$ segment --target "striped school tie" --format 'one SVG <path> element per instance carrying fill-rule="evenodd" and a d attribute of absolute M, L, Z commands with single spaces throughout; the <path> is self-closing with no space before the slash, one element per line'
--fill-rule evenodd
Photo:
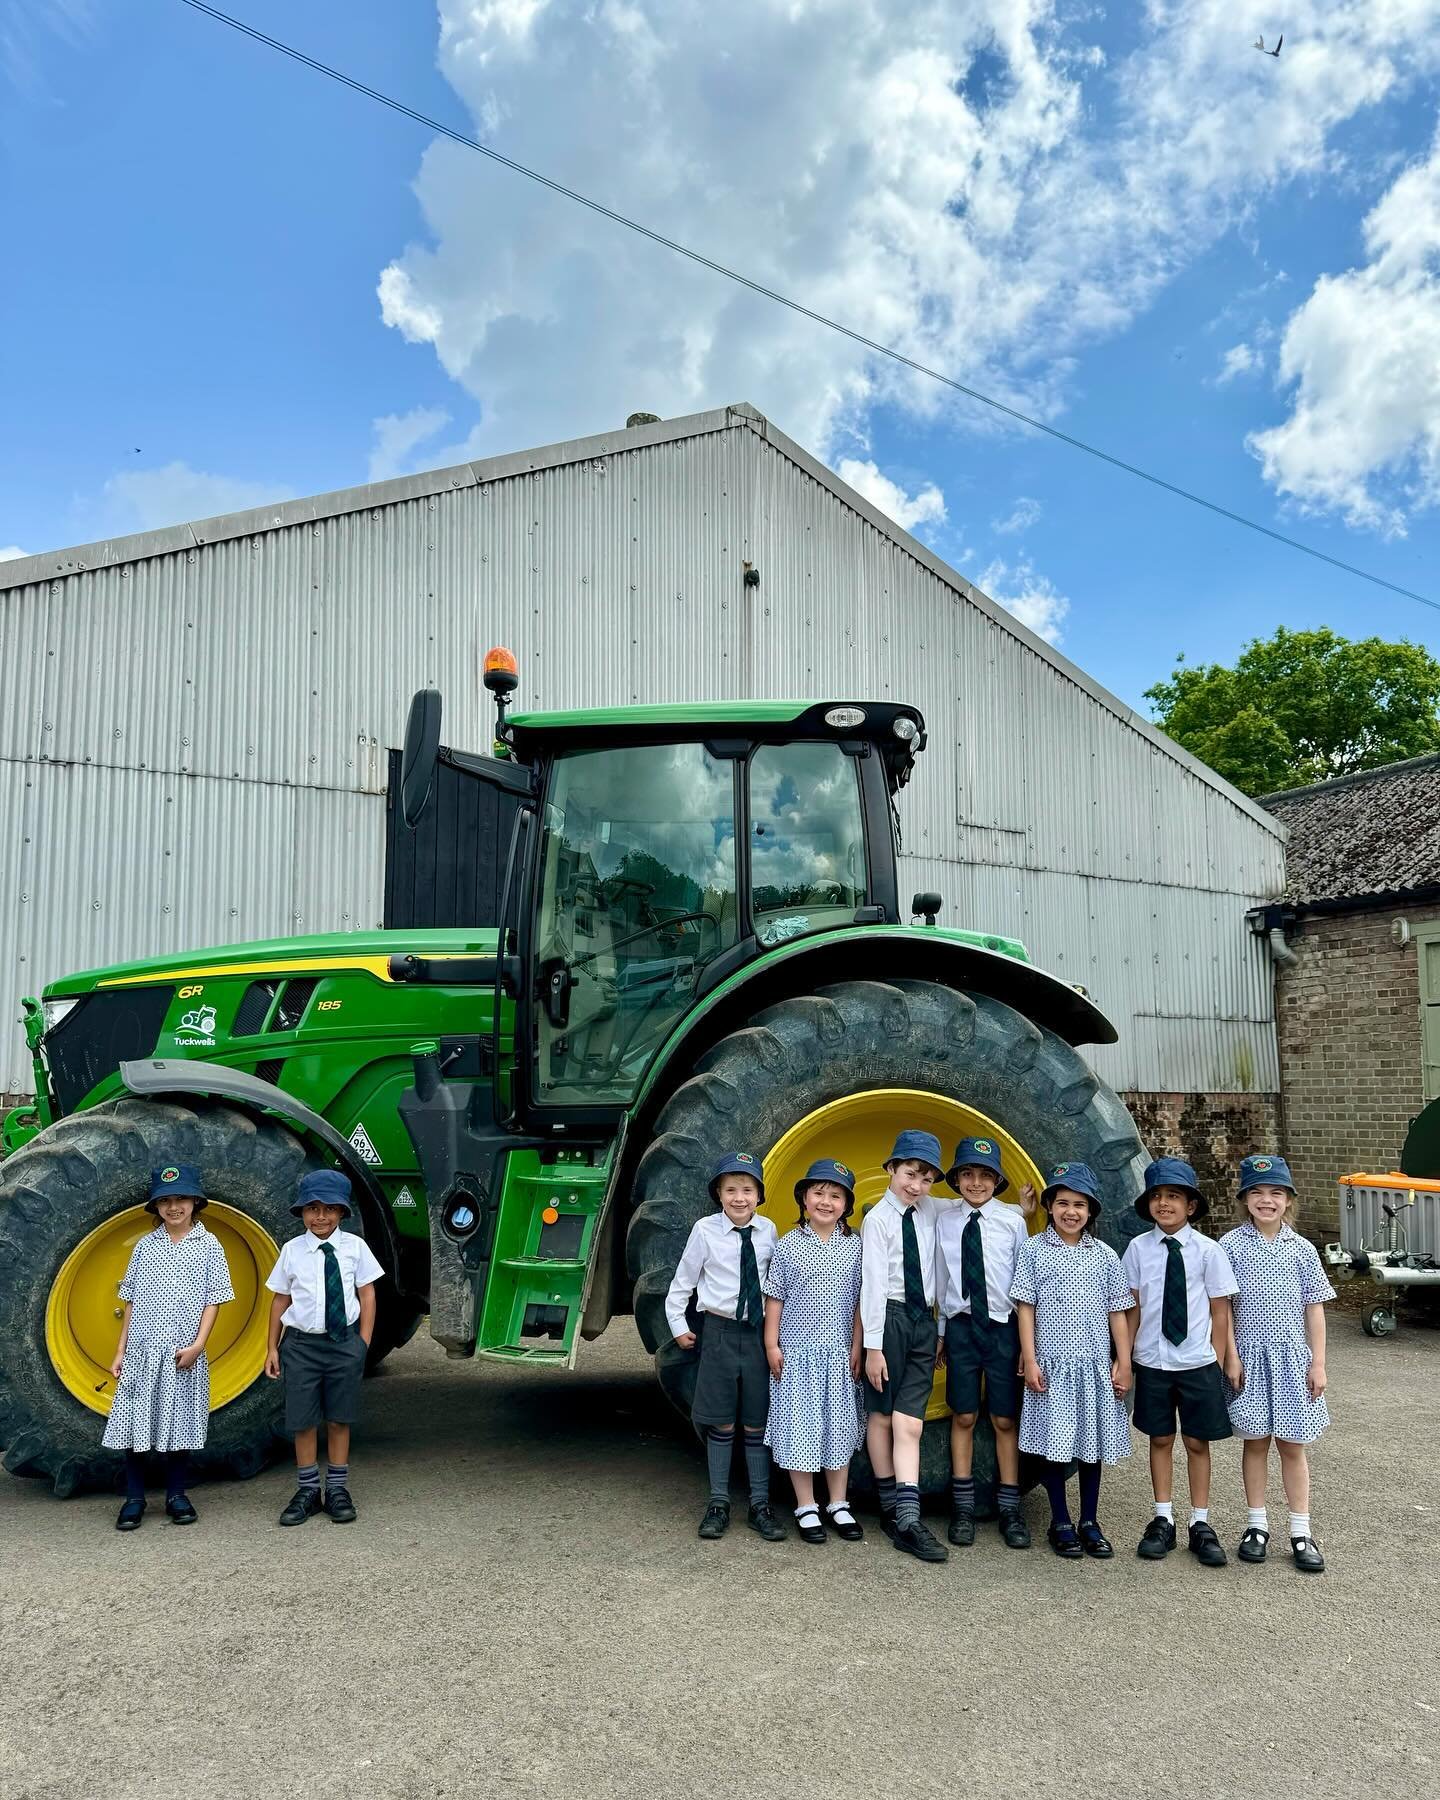
<path fill-rule="evenodd" d="M 902 1216 L 902 1261 L 906 1312 L 912 1319 L 922 1319 L 930 1313 L 930 1307 L 926 1302 L 913 1207 L 905 1207 Z"/>
<path fill-rule="evenodd" d="M 738 1322 L 757 1326 L 763 1323 L 763 1303 L 755 1251 L 752 1240 L 753 1226 L 735 1228 L 741 1240 L 739 1301 L 736 1316 Z"/>
<path fill-rule="evenodd" d="M 1182 1247 L 1172 1235 L 1165 1238 L 1168 1263 L 1165 1270 L 1161 1312 L 1161 1327 L 1163 1336 L 1173 1345 L 1180 1346 L 1188 1336 L 1188 1315 L 1187 1286 Z"/>
<path fill-rule="evenodd" d="M 969 1300 L 973 1319 L 989 1323 L 988 1295 L 984 1260 L 981 1222 L 979 1212 L 972 1211 L 962 1233 L 961 1258 L 961 1295 Z"/>
<path fill-rule="evenodd" d="M 327 1337 L 333 1341 L 343 1341 L 348 1335 L 343 1282 L 334 1246 L 328 1242 L 321 1244 L 321 1252 L 324 1263 L 325 1329 Z"/>

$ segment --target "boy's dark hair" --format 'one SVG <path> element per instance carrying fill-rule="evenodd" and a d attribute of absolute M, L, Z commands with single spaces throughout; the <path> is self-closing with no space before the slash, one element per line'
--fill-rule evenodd
<path fill-rule="evenodd" d="M 855 1201 L 853 1192 L 842 1187 L 841 1191 L 845 1194 L 845 1203 L 839 1223 L 842 1235 L 854 1235 L 848 1221 L 854 1211 Z M 809 1223 L 804 1204 L 804 1195 L 813 1186 L 824 1185 L 841 1186 L 836 1182 L 823 1183 L 816 1181 L 805 1186 L 797 1200 L 799 1223 L 804 1225 Z"/>

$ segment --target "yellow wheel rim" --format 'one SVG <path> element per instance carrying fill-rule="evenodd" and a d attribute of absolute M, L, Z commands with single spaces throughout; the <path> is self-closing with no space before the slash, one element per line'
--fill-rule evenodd
<path fill-rule="evenodd" d="M 819 1107 L 792 1126 L 764 1155 L 766 1202 L 762 1210 L 782 1233 L 798 1222 L 793 1188 L 811 1162 L 822 1157 L 835 1158 L 856 1172 L 856 1223 L 885 1192 L 889 1181 L 883 1167 L 900 1129 L 924 1129 L 938 1136 L 946 1159 L 963 1136 L 987 1137 L 998 1145 L 1009 1201 L 1027 1181 L 1039 1195 L 1045 1185 L 1038 1166 L 1020 1143 L 986 1114 L 958 1100 L 919 1090 L 888 1088 L 862 1091 Z M 926 1417 L 946 1418 L 943 1374 L 937 1376 Z M 1043 1229 L 1044 1219 L 1037 1211 L 1030 1228 Z M 950 1198 L 949 1187 L 937 1183 L 937 1192 Z"/>
<path fill-rule="evenodd" d="M 117 1292 L 135 1244 L 155 1228 L 156 1219 L 142 1207 L 133 1207 L 107 1220 L 77 1243 L 58 1272 L 46 1307 L 46 1343 L 52 1367 L 67 1390 L 92 1411 L 108 1417 L 116 1385 L 109 1369 L 118 1343 L 123 1308 Z M 235 1299 L 221 1306 L 206 1348 L 210 1369 L 212 1413 L 242 1394 L 263 1371 L 270 1296 L 263 1284 L 279 1253 L 269 1234 L 246 1214 L 213 1200 L 202 1212 L 202 1223 L 219 1239 L 226 1254 Z"/>

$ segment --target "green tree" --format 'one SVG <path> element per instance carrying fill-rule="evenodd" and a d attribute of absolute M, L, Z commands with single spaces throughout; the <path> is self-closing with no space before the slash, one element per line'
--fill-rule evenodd
<path fill-rule="evenodd" d="M 1253 639 L 1232 666 L 1185 667 L 1182 655 L 1169 679 L 1145 690 L 1157 721 L 1166 733 L 1248 795 L 1255 795 L 1318 782 L 1440 749 L 1440 663 L 1421 645 L 1377 639 L 1348 640 L 1327 628 L 1293 632 L 1282 627 L 1269 640 Z"/>

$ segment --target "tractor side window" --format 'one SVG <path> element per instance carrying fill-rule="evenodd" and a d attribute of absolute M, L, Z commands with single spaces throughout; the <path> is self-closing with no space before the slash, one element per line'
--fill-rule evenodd
<path fill-rule="evenodd" d="M 756 749 L 749 764 L 752 909 L 758 940 L 767 947 L 812 931 L 851 923 L 856 908 L 865 904 L 867 876 L 857 762 L 834 743 L 796 743 Z"/>
<path fill-rule="evenodd" d="M 556 759 L 545 814 L 537 942 L 538 1100 L 549 1105 L 610 1104 L 629 1100 L 659 1043 L 692 1002 L 705 965 L 737 941 L 733 763 L 712 758 L 700 743 L 584 751 Z"/>

